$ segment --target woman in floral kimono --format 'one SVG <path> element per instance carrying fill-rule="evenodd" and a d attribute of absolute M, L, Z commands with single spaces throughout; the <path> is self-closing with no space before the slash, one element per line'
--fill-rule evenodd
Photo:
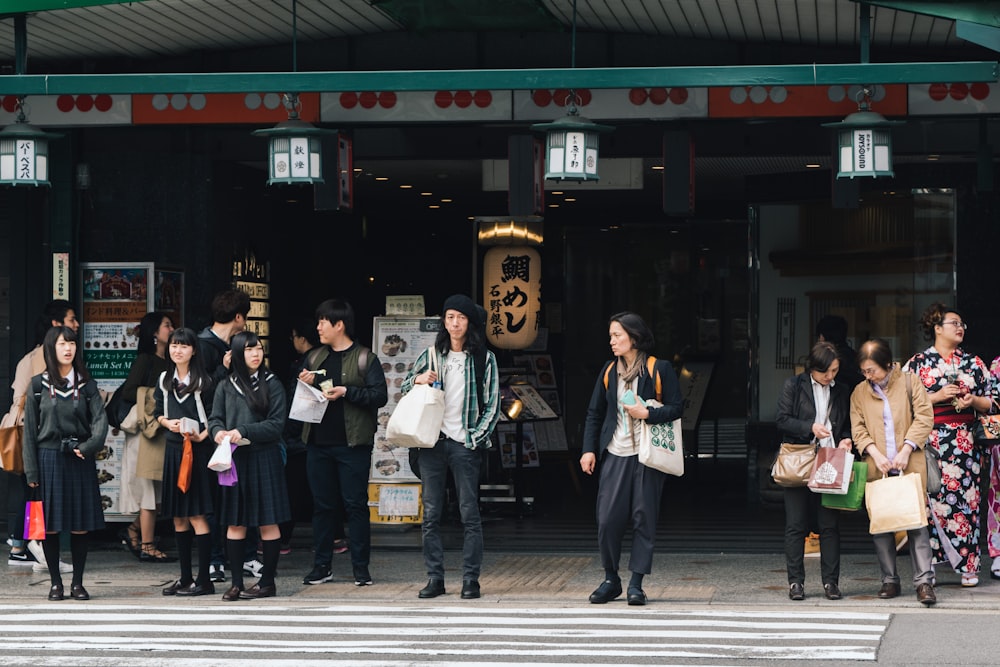
<path fill-rule="evenodd" d="M 988 539 L 988 549 L 989 555 L 992 560 L 991 571 L 991 578 L 1000 580 L 1000 440 L 987 440 L 983 445 L 984 453 L 988 453 L 988 465 L 990 478 L 986 503 Z M 991 362 L 990 371 L 994 385 L 994 398 L 1000 390 L 1000 355 Z"/>
<path fill-rule="evenodd" d="M 939 454 L 942 471 L 942 489 L 929 495 L 932 513 L 931 542 L 935 562 L 948 562 L 961 577 L 962 586 L 977 586 L 980 566 L 979 541 L 980 482 L 982 453 L 981 448 L 975 445 L 973 434 L 977 411 L 986 413 L 991 405 L 991 381 L 986 365 L 979 357 L 965 353 L 960 347 L 967 326 L 957 312 L 940 303 L 934 303 L 923 313 L 922 323 L 927 339 L 933 341 L 932 346 L 914 356 L 907 362 L 904 371 L 915 374 L 928 393 L 934 409 L 934 427 L 930 435 L 930 443 Z"/>

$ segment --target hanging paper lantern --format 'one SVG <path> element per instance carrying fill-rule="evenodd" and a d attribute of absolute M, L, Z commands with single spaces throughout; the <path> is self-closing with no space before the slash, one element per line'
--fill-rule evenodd
<path fill-rule="evenodd" d="M 523 349 L 531 345 L 536 339 L 540 322 L 541 300 L 541 262 L 539 253 L 534 248 L 523 246 L 499 246 L 489 250 L 484 257 L 484 293 L 483 302 L 487 311 L 486 334 L 490 343 L 500 349 Z"/>

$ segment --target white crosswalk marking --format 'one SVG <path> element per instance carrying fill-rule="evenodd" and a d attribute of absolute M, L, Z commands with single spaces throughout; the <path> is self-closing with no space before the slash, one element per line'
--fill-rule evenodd
<path fill-rule="evenodd" d="M 268 657 L 268 664 L 305 665 L 323 655 L 323 664 L 402 665 L 420 662 L 531 666 L 577 664 L 665 664 L 664 660 L 874 660 L 890 617 L 883 613 L 820 612 L 786 612 L 766 610 L 673 610 L 594 608 L 539 608 L 401 605 L 269 606 L 147 606 L 78 604 L 0 605 L 0 665 L 7 657 L 33 655 L 32 663 L 69 666 L 138 665 L 225 665 L 250 652 L 256 657 Z"/>

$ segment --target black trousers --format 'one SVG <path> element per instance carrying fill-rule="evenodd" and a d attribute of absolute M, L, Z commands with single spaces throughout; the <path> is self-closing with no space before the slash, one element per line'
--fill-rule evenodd
<path fill-rule="evenodd" d="M 820 561 L 822 584 L 834 583 L 839 585 L 840 557 L 839 510 L 828 509 L 821 505 L 821 495 L 813 492 L 807 487 L 785 487 L 784 494 L 786 520 L 785 527 L 785 551 L 788 582 L 804 584 L 805 578 L 804 555 L 804 540 L 811 528 L 820 535 L 821 554 Z"/>
<path fill-rule="evenodd" d="M 618 570 L 624 535 L 628 526 L 632 528 L 632 546 L 628 568 L 632 572 L 649 575 L 652 564 L 656 529 L 662 492 L 666 475 L 659 471 L 642 465 L 636 456 L 621 457 L 605 453 L 601 463 L 597 508 L 598 540 L 602 564 L 605 570 Z"/>

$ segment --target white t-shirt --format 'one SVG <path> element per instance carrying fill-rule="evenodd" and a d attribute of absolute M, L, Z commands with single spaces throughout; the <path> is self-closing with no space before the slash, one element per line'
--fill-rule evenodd
<path fill-rule="evenodd" d="M 464 443 L 466 435 L 464 424 L 464 410 L 466 386 L 465 370 L 466 352 L 462 351 L 449 351 L 442 361 L 441 377 L 445 394 L 445 407 L 442 432 L 453 440 Z"/>

